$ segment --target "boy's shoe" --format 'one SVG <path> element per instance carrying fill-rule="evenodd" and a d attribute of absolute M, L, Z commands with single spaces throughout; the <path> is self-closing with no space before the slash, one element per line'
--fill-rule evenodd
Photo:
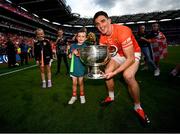
<path fill-rule="evenodd" d="M 112 98 L 108 96 L 109 97 L 104 98 L 106 99 L 102 101 L 101 104 L 103 106 L 107 105 L 113 102 L 115 100 L 113 99 Z"/>
<path fill-rule="evenodd" d="M 84 104 L 86 102 L 85 97 L 86 96 L 80 96 L 80 100 L 81 104 Z"/>
<path fill-rule="evenodd" d="M 143 125 L 147 125 L 150 124 L 150 120 L 148 118 L 146 114 L 145 114 L 143 109 L 138 109 L 136 110 L 135 111 L 135 112 L 138 117 L 143 124 Z"/>
<path fill-rule="evenodd" d="M 154 72 L 154 76 L 159 76 L 160 74 L 160 69 L 158 67 Z"/>
<path fill-rule="evenodd" d="M 77 97 L 76 96 L 72 96 L 68 103 L 69 104 L 73 104 L 77 99 Z"/>
<path fill-rule="evenodd" d="M 46 82 L 42 82 L 42 88 L 46 88 Z"/>
<path fill-rule="evenodd" d="M 48 80 L 48 88 L 52 87 L 52 82 L 49 82 Z"/>

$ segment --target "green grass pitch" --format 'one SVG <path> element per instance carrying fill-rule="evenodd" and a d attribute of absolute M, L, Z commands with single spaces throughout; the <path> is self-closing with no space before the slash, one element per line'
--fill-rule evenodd
<path fill-rule="evenodd" d="M 138 70 L 136 77 L 140 85 L 141 101 L 143 106 L 151 121 L 151 125 L 147 127 L 143 127 L 139 122 L 133 112 L 133 102 L 129 95 L 125 84 L 121 75 L 115 76 L 115 96 L 116 94 L 115 102 L 105 108 L 100 107 L 99 103 L 107 94 L 104 80 L 93 80 L 85 79 L 85 86 L 86 104 L 80 104 L 79 98 L 76 103 L 72 105 L 66 105 L 72 94 L 71 84 L 72 84 L 70 77 L 65 75 L 65 68 L 63 63 L 62 66 L 61 74 L 55 76 L 56 68 L 56 62 L 53 63 L 52 68 L 52 74 L 53 87 L 50 89 L 42 89 L 39 69 L 36 67 L 0 77 L 0 132 L 76 132 L 180 132 L 180 122 L 179 124 L 180 116 L 180 86 L 179 82 L 180 78 L 169 78 L 168 75 L 169 71 L 178 63 L 180 63 L 180 46 L 168 47 L 169 54 L 167 58 L 161 61 L 160 67 L 161 69 L 161 75 L 157 78 L 153 77 L 153 72 L 149 71 L 142 71 Z M 6 65 L 0 65 L 0 74 L 9 71 Z M 18 69 L 22 67 L 17 67 L 9 70 Z M 34 62 L 30 63 L 34 65 Z"/>

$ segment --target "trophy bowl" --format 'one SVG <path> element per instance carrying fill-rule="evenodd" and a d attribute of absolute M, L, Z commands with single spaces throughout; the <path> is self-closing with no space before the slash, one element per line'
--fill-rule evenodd
<path fill-rule="evenodd" d="M 102 66 L 106 65 L 109 61 L 111 57 L 109 51 L 108 46 L 102 45 L 90 45 L 92 46 L 88 46 L 84 48 L 79 49 L 80 54 L 80 58 L 83 63 L 87 66 L 88 66 L 88 72 L 85 76 L 86 78 L 91 79 L 102 79 L 106 78 L 104 76 L 104 72 L 100 70 L 100 66 Z"/>

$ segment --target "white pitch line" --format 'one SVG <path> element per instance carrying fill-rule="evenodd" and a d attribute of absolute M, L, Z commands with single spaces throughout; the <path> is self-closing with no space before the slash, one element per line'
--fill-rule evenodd
<path fill-rule="evenodd" d="M 36 66 L 38 65 L 34 65 L 20 69 L 9 72 L 0 74 L 0 76 L 8 75 L 9 74 L 17 72 L 31 68 L 35 67 Z"/>

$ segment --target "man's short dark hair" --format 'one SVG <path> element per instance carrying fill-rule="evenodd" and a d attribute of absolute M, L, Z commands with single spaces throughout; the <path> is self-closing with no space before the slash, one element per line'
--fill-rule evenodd
<path fill-rule="evenodd" d="M 104 17 L 109 18 L 107 13 L 103 11 L 99 11 L 94 15 L 93 19 L 93 23 L 95 23 L 95 19 L 99 17 L 100 16 L 106 16 Z"/>

